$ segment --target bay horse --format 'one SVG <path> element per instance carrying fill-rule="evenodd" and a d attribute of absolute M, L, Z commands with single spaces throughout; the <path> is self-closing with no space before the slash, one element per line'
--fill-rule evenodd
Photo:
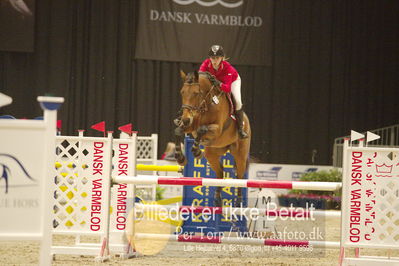
<path fill-rule="evenodd" d="M 174 120 L 177 127 L 175 130 L 176 140 L 176 151 L 175 158 L 180 165 L 185 165 L 187 161 L 181 150 L 181 145 L 185 134 L 192 134 L 194 141 L 192 148 L 193 155 L 198 159 L 202 157 L 202 152 L 199 146 L 200 144 L 204 146 L 204 155 L 215 173 L 217 178 L 223 179 L 223 167 L 219 158 L 229 150 L 234 157 L 235 163 L 236 177 L 242 180 L 247 169 L 251 137 L 251 130 L 249 120 L 246 114 L 244 114 L 244 129 L 249 137 L 244 139 L 239 138 L 237 126 L 235 122 L 230 115 L 232 108 L 227 94 L 220 89 L 220 82 L 214 76 L 207 72 L 199 72 L 195 71 L 187 74 L 180 70 L 180 74 L 183 81 L 183 85 L 180 91 L 182 102 L 182 106 L 179 113 L 181 116 Z M 221 187 L 217 187 L 215 194 L 215 206 L 221 207 L 222 203 L 221 194 Z M 235 206 L 239 207 L 242 202 L 242 189 L 239 187 Z"/>

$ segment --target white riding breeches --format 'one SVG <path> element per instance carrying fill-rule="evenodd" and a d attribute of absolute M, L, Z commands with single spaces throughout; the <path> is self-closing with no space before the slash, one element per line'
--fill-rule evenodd
<path fill-rule="evenodd" d="M 232 82 L 231 86 L 231 90 L 235 103 L 235 108 L 236 110 L 240 110 L 242 108 L 241 93 L 241 79 L 239 75 L 238 75 L 237 79 L 233 82 Z"/>

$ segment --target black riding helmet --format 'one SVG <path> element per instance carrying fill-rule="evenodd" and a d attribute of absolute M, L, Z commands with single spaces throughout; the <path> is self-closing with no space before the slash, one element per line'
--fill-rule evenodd
<path fill-rule="evenodd" d="M 218 45 L 212 45 L 210 49 L 209 48 L 209 52 L 208 55 L 211 56 L 223 56 L 221 57 L 225 56 L 225 54 L 222 46 Z"/>

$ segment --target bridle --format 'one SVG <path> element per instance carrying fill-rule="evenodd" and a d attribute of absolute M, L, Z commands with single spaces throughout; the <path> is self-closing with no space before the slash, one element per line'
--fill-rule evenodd
<path fill-rule="evenodd" d="M 179 116 L 174 120 L 174 124 L 179 127 L 182 127 L 183 123 L 181 119 L 184 109 L 188 110 L 192 118 L 200 116 L 209 110 L 209 105 L 212 104 L 212 100 L 217 105 L 221 96 L 224 93 L 221 89 L 219 93 L 214 93 L 215 89 L 219 87 L 216 79 L 208 72 L 199 72 L 199 74 L 205 74 L 211 83 L 212 86 L 206 94 L 202 91 L 199 82 L 185 82 L 184 85 L 191 86 L 199 86 L 199 94 L 200 100 L 198 105 L 193 105 L 183 104 L 177 114 Z M 209 98 L 209 103 L 208 101 Z"/>
<path fill-rule="evenodd" d="M 208 98 L 216 87 L 217 86 L 213 85 L 212 86 L 205 96 L 201 90 L 200 88 L 199 92 L 200 91 L 199 97 L 201 97 L 200 105 L 196 106 L 184 104 L 182 105 L 181 110 L 182 111 L 185 109 L 189 110 L 192 115 L 193 115 L 194 112 L 202 114 L 203 113 L 207 111 L 208 111 L 208 107 L 209 103 L 207 103 L 207 100 Z M 195 85 L 200 86 L 200 83 L 184 83 L 184 85 Z M 220 92 L 218 96 L 217 94 L 217 98 L 219 98 L 221 96 L 222 92 Z"/>

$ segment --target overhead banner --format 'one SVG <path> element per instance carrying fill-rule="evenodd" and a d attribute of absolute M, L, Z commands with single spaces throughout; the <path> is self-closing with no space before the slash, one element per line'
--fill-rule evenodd
<path fill-rule="evenodd" d="M 200 63 L 206 58 L 211 45 L 218 44 L 224 47 L 225 52 L 231 63 L 242 65 L 271 65 L 272 43 L 273 0 L 149 0 L 141 0 L 140 5 L 139 20 L 136 41 L 135 59 L 143 59 Z"/>

